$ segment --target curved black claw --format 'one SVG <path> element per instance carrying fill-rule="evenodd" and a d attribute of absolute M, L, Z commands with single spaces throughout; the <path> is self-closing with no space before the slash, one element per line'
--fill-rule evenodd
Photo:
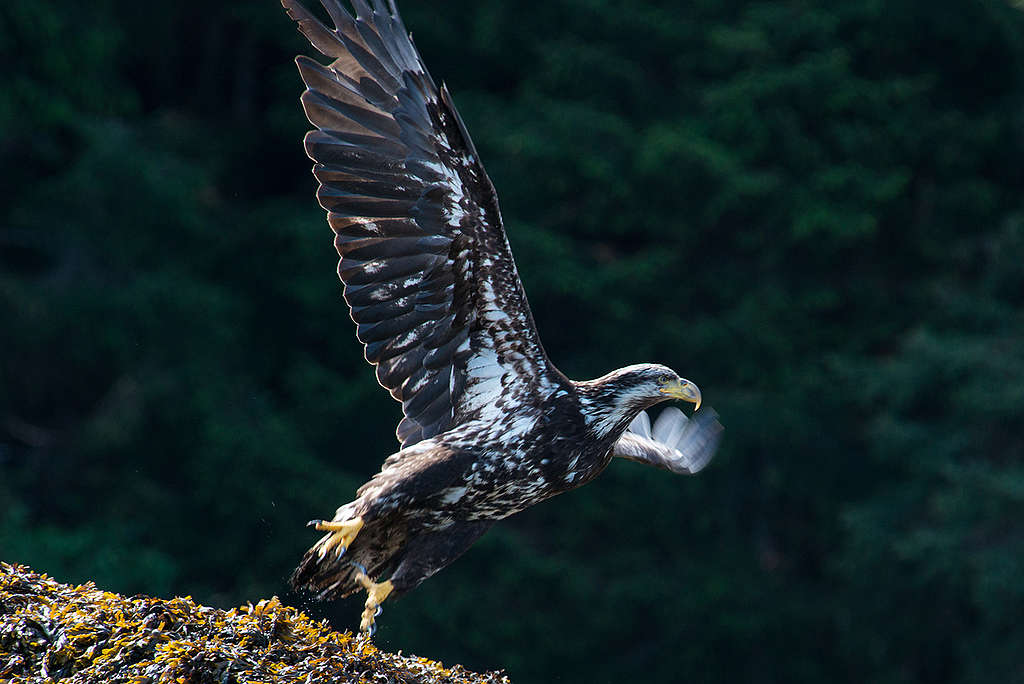
<path fill-rule="evenodd" d="M 319 519 L 315 519 L 307 522 L 306 526 L 309 527 L 315 527 L 320 524 L 324 521 Z"/>

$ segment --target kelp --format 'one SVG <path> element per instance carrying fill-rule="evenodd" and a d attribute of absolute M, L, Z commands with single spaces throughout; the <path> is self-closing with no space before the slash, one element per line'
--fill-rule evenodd
<path fill-rule="evenodd" d="M 375 647 L 367 637 L 332 630 L 326 621 L 318 622 L 274 597 L 226 611 L 197 604 L 190 596 L 165 599 L 142 596 L 127 597 L 99 589 L 91 582 L 77 586 L 63 584 L 23 565 L 0 563 L 0 682 L 17 681 L 122 682 L 129 684 L 229 684 L 342 682 L 435 683 L 508 683 L 503 673 L 476 674 L 457 665 L 449 668 L 428 659 L 387 653 Z"/>

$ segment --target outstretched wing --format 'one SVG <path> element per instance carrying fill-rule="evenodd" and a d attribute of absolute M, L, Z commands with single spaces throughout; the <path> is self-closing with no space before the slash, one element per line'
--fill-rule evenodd
<path fill-rule="evenodd" d="M 501 222 L 496 194 L 446 88 L 438 88 L 427 72 L 392 2 L 353 0 L 355 17 L 336 0 L 321 0 L 335 27 L 331 30 L 295 0 L 281 2 L 315 48 L 333 60 L 327 67 L 301 55 L 296 61 L 307 88 L 301 98 L 308 120 L 318 129 L 308 132 L 304 143 L 320 185 L 317 196 L 336 235 L 344 293 L 368 362 L 375 365 L 377 379 L 402 406 L 404 416 L 396 432 L 405 447 L 434 435 L 488 407 L 500 406 L 503 397 L 526 403 L 538 402 L 554 372 L 540 343 Z"/>
<path fill-rule="evenodd" d="M 641 411 L 613 447 L 613 456 L 625 458 L 662 468 L 678 474 L 696 474 L 710 462 L 717 448 L 723 429 L 717 418 L 717 414 L 713 409 L 707 408 L 697 411 L 690 419 L 677 407 L 668 407 L 663 410 L 652 428 L 647 412 Z"/>

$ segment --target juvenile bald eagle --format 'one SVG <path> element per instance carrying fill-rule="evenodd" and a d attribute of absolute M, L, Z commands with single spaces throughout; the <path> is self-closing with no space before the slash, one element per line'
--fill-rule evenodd
<path fill-rule="evenodd" d="M 354 16 L 337 0 L 321 0 L 335 27 L 331 30 L 295 0 L 281 2 L 315 48 L 333 61 L 327 67 L 302 55 L 295 60 L 307 88 L 300 100 L 315 129 L 305 136 L 305 151 L 315 162 L 319 203 L 326 209 L 341 260 L 338 271 L 366 359 L 376 367 L 376 379 L 402 404 L 403 417 L 396 430 L 401 447 L 331 520 L 311 522 L 326 535 L 308 551 L 292 577 L 293 584 L 327 598 L 347 596 L 364 587 L 368 594 L 360 628 L 371 632 L 382 600 L 409 591 L 459 556 L 496 521 L 593 479 L 617 456 L 688 474 L 696 473 L 711 459 L 722 427 L 708 408 L 687 419 L 679 409 L 666 410 L 652 431 L 644 409 L 671 398 L 701 404 L 699 388 L 662 364 L 631 365 L 590 381 L 571 381 L 555 368 L 543 349 L 503 230 L 496 194 L 446 87 L 434 85 L 405 28 L 393 2 L 353 0 Z"/>

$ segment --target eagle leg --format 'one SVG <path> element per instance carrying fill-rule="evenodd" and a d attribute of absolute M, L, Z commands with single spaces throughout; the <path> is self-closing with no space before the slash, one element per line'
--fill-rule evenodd
<path fill-rule="evenodd" d="M 364 571 L 360 571 L 354 577 L 355 581 L 362 585 L 367 590 L 367 597 L 361 619 L 360 630 L 372 636 L 376 630 L 375 619 L 381 612 L 381 604 L 393 590 L 393 585 L 391 581 L 376 583 L 372 581 Z"/>
<path fill-rule="evenodd" d="M 310 525 L 314 526 L 317 530 L 329 532 L 314 547 L 318 552 L 320 559 L 324 559 L 331 551 L 337 548 L 336 556 L 340 558 L 355 539 L 365 522 L 361 516 L 350 520 L 342 521 L 326 521 L 318 520 L 310 521 Z"/>

